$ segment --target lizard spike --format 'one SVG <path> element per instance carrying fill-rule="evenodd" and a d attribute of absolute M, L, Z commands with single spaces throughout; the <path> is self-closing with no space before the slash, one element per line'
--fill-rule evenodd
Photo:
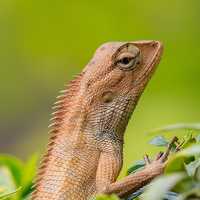
<path fill-rule="evenodd" d="M 38 188 L 39 188 L 39 185 L 36 184 L 35 183 L 33 188 L 31 186 L 31 189 L 34 189 L 31 193 L 31 199 L 35 199 L 33 200 L 38 199 L 38 193 L 40 192 Z"/>
<path fill-rule="evenodd" d="M 63 99 L 62 101 L 61 99 L 59 103 L 57 100 L 56 104 L 55 102 L 53 107 L 57 106 L 66 107 L 62 109 L 64 109 L 73 102 L 67 101 L 66 103 L 66 99 Z"/>
<path fill-rule="evenodd" d="M 34 179 L 34 182 L 38 182 L 38 179 L 39 181 L 41 177 L 45 172 L 46 166 L 43 168 L 39 168 L 38 172 L 38 176 Z"/>
<path fill-rule="evenodd" d="M 54 110 L 56 111 L 50 114 L 52 115 L 57 114 L 57 113 L 61 113 L 67 111 L 67 107 L 71 106 L 72 104 L 68 102 L 69 103 L 57 105 L 52 107 L 53 111 Z"/>
<path fill-rule="evenodd" d="M 63 89 L 65 90 L 60 90 L 59 93 L 65 93 L 69 90 L 67 89 Z"/>
<path fill-rule="evenodd" d="M 54 141 L 50 141 L 48 144 L 48 146 L 52 146 L 56 143 Z"/>
<path fill-rule="evenodd" d="M 68 85 L 73 84 L 75 84 L 78 77 L 76 74 L 73 78 L 73 79 L 70 80 Z"/>
<path fill-rule="evenodd" d="M 39 192 L 35 189 L 31 194 L 31 198 L 34 199 L 38 198 L 37 197 L 37 193 Z"/>
<path fill-rule="evenodd" d="M 68 90 L 63 94 L 67 96 L 65 97 L 72 97 L 74 95 L 72 94 L 76 92 L 76 86 L 75 88 L 71 87 L 73 88 L 66 89 Z"/>
<path fill-rule="evenodd" d="M 54 121 L 54 120 L 58 121 L 62 120 L 62 117 L 60 116 L 54 116 L 56 117 L 52 117 L 49 121 Z"/>
<path fill-rule="evenodd" d="M 66 98 L 66 95 L 62 94 L 63 95 L 59 95 L 55 98 L 58 99 L 62 99 Z"/>
<path fill-rule="evenodd" d="M 47 153 L 42 159 L 42 161 L 41 159 L 42 165 L 39 167 L 44 167 L 42 166 L 47 164 L 45 163 L 49 161 L 49 156 L 48 158 Z M 50 152 L 48 148 L 47 152 Z"/>
<path fill-rule="evenodd" d="M 48 159 L 48 155 L 46 154 L 45 154 L 42 159 L 41 162 L 45 160 L 47 157 Z"/>
<path fill-rule="evenodd" d="M 52 110 L 55 110 L 55 112 L 60 110 L 64 110 L 66 106 L 65 102 L 59 104 L 55 104 L 52 106 Z"/>
<path fill-rule="evenodd" d="M 41 171 L 43 172 L 39 171 L 38 172 L 38 177 L 33 180 L 35 183 L 34 185 L 36 185 L 34 186 L 38 185 L 42 178 L 41 177 L 45 172 L 45 170 Z"/>
<path fill-rule="evenodd" d="M 45 170 L 47 166 L 47 164 L 45 165 L 43 165 L 38 168 L 38 172 L 37 175 L 38 175 L 36 178 L 37 181 L 37 177 L 39 178 L 45 171 Z M 44 162 L 44 161 L 43 160 L 43 162 Z"/>
<path fill-rule="evenodd" d="M 53 115 L 61 115 L 66 113 L 66 110 L 62 109 L 60 111 L 60 109 L 56 111 L 51 114 L 51 115 L 55 116 Z"/>
<path fill-rule="evenodd" d="M 53 106 L 52 109 L 52 110 L 55 111 L 50 114 L 52 115 L 57 112 L 67 110 L 65 109 L 66 105 L 64 103 L 62 104 Z"/>
<path fill-rule="evenodd" d="M 39 168 L 38 171 L 38 173 L 42 172 L 42 170 L 46 168 L 47 164 L 47 160 L 43 159 L 42 158 L 42 163 Z M 44 162 L 45 162 L 45 163 L 44 164 Z"/>
<path fill-rule="evenodd" d="M 52 107 L 53 110 L 57 110 L 65 107 L 63 106 L 65 105 L 57 105 Z"/>
<path fill-rule="evenodd" d="M 59 123 L 57 122 L 55 122 L 51 124 L 47 127 L 50 128 L 54 128 L 59 126 Z"/>
<path fill-rule="evenodd" d="M 33 198 L 37 185 L 36 183 L 35 185 L 35 179 L 33 179 L 33 183 L 30 188 L 32 188 L 30 189 L 34 191 L 31 193 L 31 194 Z"/>
<path fill-rule="evenodd" d="M 34 184 L 34 187 L 31 187 L 32 192 L 31 190 L 30 195 L 32 199 L 37 199 L 38 193 L 39 192 L 36 188 Z"/>
<path fill-rule="evenodd" d="M 67 83 L 63 85 L 66 87 L 68 87 L 72 84 L 76 84 L 78 79 L 80 79 L 81 78 L 83 73 L 81 73 L 72 77 L 74 78 Z"/>
<path fill-rule="evenodd" d="M 55 102 L 54 105 L 56 105 L 61 104 L 65 102 L 64 100 L 59 100 Z"/>
<path fill-rule="evenodd" d="M 56 133 L 60 132 L 59 131 L 59 129 L 52 129 L 47 133 L 51 134 L 50 140 L 52 137 L 52 139 L 56 139 L 57 137 Z"/>

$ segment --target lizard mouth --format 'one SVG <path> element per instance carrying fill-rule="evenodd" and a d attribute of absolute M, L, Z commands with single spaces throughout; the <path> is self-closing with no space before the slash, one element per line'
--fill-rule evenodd
<path fill-rule="evenodd" d="M 157 41 L 152 41 L 152 40 L 150 41 L 140 41 L 132 42 L 133 44 L 139 48 L 142 53 L 142 61 L 141 66 L 143 66 L 141 72 L 138 76 L 136 80 L 134 82 L 136 85 L 140 83 L 145 79 L 149 80 L 150 79 L 158 64 L 161 58 L 163 50 L 163 46 L 161 42 Z"/>

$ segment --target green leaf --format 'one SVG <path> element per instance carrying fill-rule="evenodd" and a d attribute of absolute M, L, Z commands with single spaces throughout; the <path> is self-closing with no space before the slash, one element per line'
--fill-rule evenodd
<path fill-rule="evenodd" d="M 4 166 L 1 166 L 0 169 L 0 195 L 5 195 L 3 194 L 9 193 L 16 189 L 15 183 L 13 179 L 12 175 L 8 168 Z"/>
<path fill-rule="evenodd" d="M 127 171 L 127 175 L 132 174 L 130 173 L 135 173 L 137 171 L 141 169 L 145 166 L 145 161 L 143 160 L 138 160 L 140 161 L 136 161 Z"/>
<path fill-rule="evenodd" d="M 185 168 L 184 163 L 184 157 L 178 157 L 174 156 L 170 158 L 169 159 L 166 165 L 165 169 L 165 173 L 168 173 L 166 174 L 170 173 L 184 171 Z"/>
<path fill-rule="evenodd" d="M 149 143 L 156 146 L 167 146 L 168 145 L 168 141 L 162 136 L 156 136 L 156 137 L 152 139 Z"/>
<path fill-rule="evenodd" d="M 142 196 L 142 199 L 145 200 L 162 200 L 168 191 L 172 189 L 175 185 L 185 177 L 185 175 L 181 173 L 177 173 L 169 175 L 165 176 L 162 176 L 157 178 L 153 181 L 152 182 L 148 187 L 147 185 L 147 189 Z"/>
<path fill-rule="evenodd" d="M 196 143 L 196 139 L 194 138 L 192 133 L 190 133 L 185 136 L 184 137 L 185 142 L 184 143 L 182 146 L 182 148 L 186 148 Z"/>
<path fill-rule="evenodd" d="M 196 175 L 194 175 L 196 180 L 199 182 L 200 182 L 200 166 L 196 169 L 195 174 Z"/>
<path fill-rule="evenodd" d="M 196 171 L 198 168 L 199 166 L 200 168 L 200 160 L 196 160 L 189 163 L 190 164 L 185 164 L 185 166 L 188 176 L 193 177 L 195 176 L 196 172 Z"/>
<path fill-rule="evenodd" d="M 184 149 L 175 155 L 180 156 L 192 156 L 199 155 L 200 153 L 200 145 L 196 144 L 198 145 L 194 145 L 188 148 Z"/>
<path fill-rule="evenodd" d="M 38 159 L 38 155 L 36 154 L 34 154 L 25 164 L 23 169 L 23 173 L 21 181 L 22 190 L 18 193 L 18 199 L 22 199 L 20 198 L 24 197 L 29 194 L 32 190 L 31 188 L 33 179 L 36 173 L 36 168 Z"/>
<path fill-rule="evenodd" d="M 196 131 L 200 130 L 200 123 L 177 123 L 179 124 L 174 124 L 166 126 L 160 128 L 154 129 L 150 131 L 149 132 L 149 133 L 153 133 L 153 134 L 155 133 L 166 132 L 178 130 L 182 129 L 185 130 L 183 129 L 196 130 Z"/>
<path fill-rule="evenodd" d="M 145 188 L 145 186 L 139 189 L 135 192 L 134 192 L 127 197 L 126 200 L 129 200 L 138 199 L 139 196 L 144 192 Z"/>
<path fill-rule="evenodd" d="M 195 185 L 196 184 L 194 180 L 186 174 L 185 178 L 178 183 L 176 185 L 173 189 L 173 191 L 178 192 L 176 193 L 180 193 L 191 190 Z"/>
<path fill-rule="evenodd" d="M 112 194 L 114 195 L 100 195 L 96 196 L 93 200 L 119 200 L 119 199 L 116 195 Z"/>
<path fill-rule="evenodd" d="M 186 159 L 187 158 L 191 156 L 199 155 L 200 153 L 200 145 L 193 145 L 193 146 L 186 148 L 170 157 L 167 163 L 165 170 L 166 173 L 172 172 L 181 171 L 185 169 L 185 165 L 184 163 Z"/>
<path fill-rule="evenodd" d="M 192 200 L 196 200 L 200 198 L 200 187 L 196 188 L 194 188 L 188 191 L 183 193 L 179 196 L 178 200 L 187 200 L 191 199 Z"/>
<path fill-rule="evenodd" d="M 200 143 L 200 134 L 198 134 L 195 138 L 197 143 Z"/>
<path fill-rule="evenodd" d="M 4 166 L 8 168 L 10 171 L 12 175 L 13 179 L 15 182 L 16 186 L 18 186 L 19 188 L 20 184 L 23 170 L 23 164 L 20 160 L 13 156 L 7 155 L 0 155 L 0 166 Z"/>
<path fill-rule="evenodd" d="M 17 187 L 22 186 L 22 188 L 17 194 L 15 197 L 15 200 L 20 200 L 27 196 L 31 191 L 32 181 L 36 171 L 36 165 L 38 158 L 39 157 L 35 154 L 28 160 L 26 164 L 24 164 L 19 160 L 13 156 L 3 155 L 0 156 L 0 191 L 2 191 L 0 194 L 9 194 L 9 193 L 14 191 Z"/>
<path fill-rule="evenodd" d="M 18 189 L 8 192 L 9 193 L 0 194 L 0 200 L 3 200 L 8 199 L 12 197 L 14 195 L 19 191 L 20 191 L 21 188 L 18 188 Z"/>

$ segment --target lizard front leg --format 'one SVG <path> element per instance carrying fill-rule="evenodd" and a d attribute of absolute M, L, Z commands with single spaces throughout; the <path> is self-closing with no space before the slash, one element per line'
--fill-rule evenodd
<path fill-rule="evenodd" d="M 114 152 L 102 152 L 100 156 L 99 162 L 96 175 L 96 189 L 97 193 L 106 193 L 103 191 L 107 191 L 107 189 L 110 185 L 110 184 L 115 182 L 120 172 L 122 165 L 122 155 Z"/>
<path fill-rule="evenodd" d="M 169 145 L 168 148 L 165 153 L 159 153 L 153 161 L 151 163 L 148 157 L 149 156 L 145 156 L 146 167 L 143 170 L 130 175 L 119 181 L 115 181 L 118 172 L 115 167 L 119 161 L 119 160 L 115 158 L 112 154 L 106 154 L 106 156 L 102 156 L 104 160 L 100 160 L 99 167 L 97 173 L 97 178 L 96 182 L 98 191 L 98 193 L 110 194 L 114 193 L 123 198 L 134 192 L 140 188 L 147 184 L 154 178 L 159 175 L 163 173 L 167 158 L 172 147 L 175 141 L 177 141 L 177 138 L 173 138 L 173 139 Z M 112 160 L 112 164 L 110 164 L 111 162 Z"/>

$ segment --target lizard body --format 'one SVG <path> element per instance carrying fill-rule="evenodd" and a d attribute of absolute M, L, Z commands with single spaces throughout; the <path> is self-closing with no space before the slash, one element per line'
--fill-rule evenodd
<path fill-rule="evenodd" d="M 69 84 L 67 89 L 63 91 L 55 105 L 56 110 L 53 116 L 53 121 L 50 140 L 47 151 L 43 159 L 39 168 L 34 191 L 30 198 L 33 200 L 87 200 L 99 193 L 115 193 L 122 197 L 124 197 L 151 181 L 155 176 L 160 175 L 163 171 L 165 158 L 161 155 L 154 161 L 150 164 L 142 171 L 126 177 L 120 181 L 116 181 L 118 175 L 121 169 L 123 160 L 123 136 L 130 117 L 137 103 L 139 98 L 152 75 L 160 59 L 162 52 L 162 44 L 157 41 L 138 41 L 136 42 L 115 42 L 107 43 L 98 48 L 92 59 L 78 76 Z"/>

